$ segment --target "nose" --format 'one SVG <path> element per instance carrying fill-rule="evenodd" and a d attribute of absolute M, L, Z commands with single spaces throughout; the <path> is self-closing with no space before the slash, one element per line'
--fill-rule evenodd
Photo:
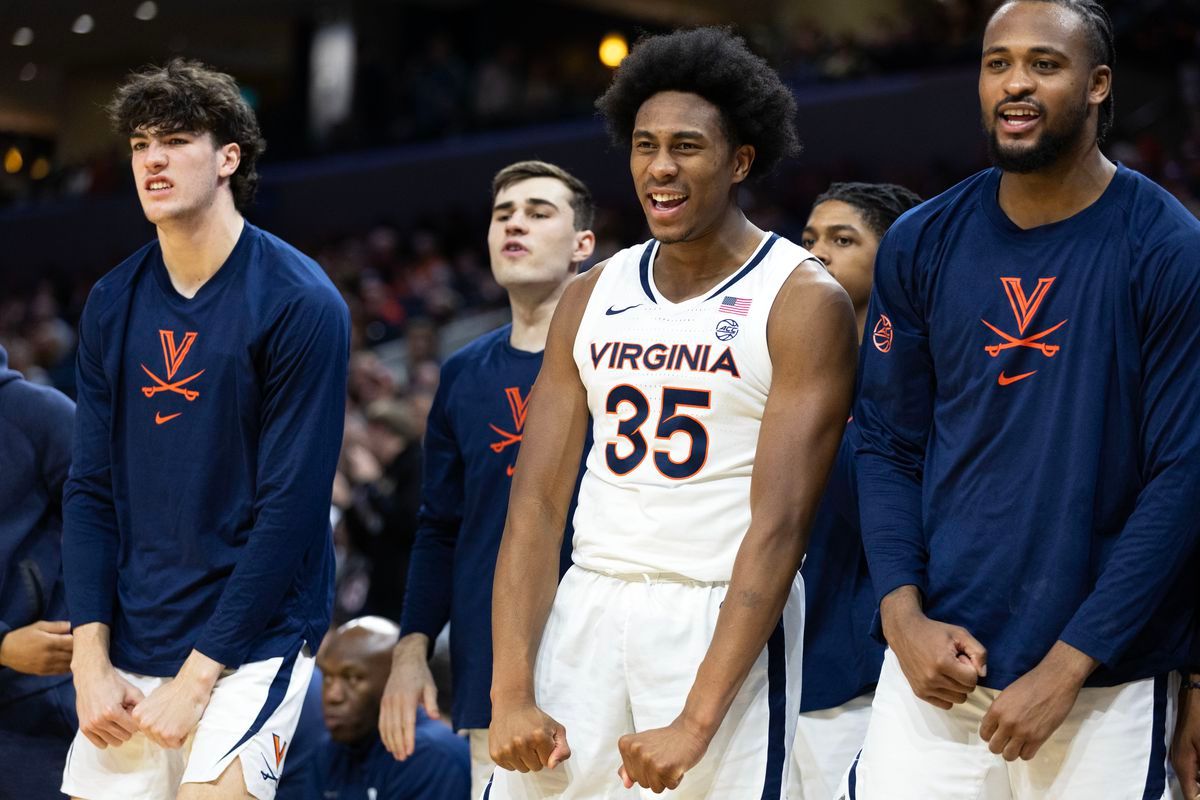
<path fill-rule="evenodd" d="M 659 183 L 667 183 L 678 174 L 678 165 L 671 155 L 670 148 L 663 147 L 658 149 L 649 167 L 651 176 Z"/>
<path fill-rule="evenodd" d="M 328 705 L 337 705 L 344 701 L 345 697 L 341 680 L 334 679 L 326 682 L 323 688 L 323 702 Z"/>
<path fill-rule="evenodd" d="M 827 268 L 831 263 L 831 252 L 824 240 L 816 240 L 808 250 L 823 263 Z"/>
<path fill-rule="evenodd" d="M 1022 65 L 1018 64 L 1008 71 L 1004 85 L 1005 93 L 1014 98 L 1022 98 L 1032 93 L 1037 86 L 1030 72 Z"/>
<path fill-rule="evenodd" d="M 166 148 L 157 142 L 152 140 L 147 144 L 144 161 L 147 167 L 151 169 L 160 169 L 166 166 L 167 162 L 167 152 Z"/>
<path fill-rule="evenodd" d="M 513 235 L 523 233 L 528 230 L 528 221 L 523 211 L 516 211 L 506 220 L 505 229 L 506 234 Z"/>

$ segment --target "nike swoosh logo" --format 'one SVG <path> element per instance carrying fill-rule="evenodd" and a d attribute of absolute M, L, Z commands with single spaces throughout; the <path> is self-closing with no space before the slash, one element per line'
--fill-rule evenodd
<path fill-rule="evenodd" d="M 1038 372 L 1035 370 L 1029 372 L 1011 376 L 1006 376 L 1003 371 L 998 376 L 997 381 L 1000 386 L 1006 386 L 1015 383 L 1028 377 Z"/>
<path fill-rule="evenodd" d="M 605 311 L 606 315 L 616 315 L 640 306 L 642 304 L 635 304 L 625 308 L 619 309 L 615 309 L 611 306 Z"/>
<path fill-rule="evenodd" d="M 177 417 L 181 416 L 182 412 L 179 412 L 165 416 L 160 413 L 162 412 L 156 412 L 155 419 L 156 424 L 161 425 Z"/>

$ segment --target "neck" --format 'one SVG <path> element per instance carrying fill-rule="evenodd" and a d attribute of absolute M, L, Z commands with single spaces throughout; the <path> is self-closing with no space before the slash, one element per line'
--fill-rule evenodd
<path fill-rule="evenodd" d="M 1043 170 L 1026 174 L 1004 172 L 1000 182 L 998 201 L 1002 210 L 1019 227 L 1026 229 L 1061 221 L 1075 215 L 1097 201 L 1116 174 L 1116 165 L 1103 155 L 1096 143 L 1091 143 L 1071 151 L 1056 163 Z"/>
<path fill-rule="evenodd" d="M 562 282 L 549 286 L 525 286 L 515 287 L 509 290 L 509 301 L 513 319 L 510 343 L 515 349 L 528 352 L 539 352 L 545 349 L 550 323 L 555 309 L 567 283 Z"/>
<path fill-rule="evenodd" d="M 219 201 L 215 208 L 197 218 L 168 222 L 158 226 L 157 231 L 165 265 L 174 288 L 182 295 L 190 298 L 221 268 L 234 248 L 244 226 L 244 220 L 229 198 L 227 205 Z"/>
<path fill-rule="evenodd" d="M 673 302 L 681 302 L 710 289 L 741 266 L 750 256 L 761 239 L 764 232 L 751 223 L 737 205 L 732 205 L 717 226 L 697 238 L 661 245 L 653 266 L 655 284 L 664 297 Z"/>

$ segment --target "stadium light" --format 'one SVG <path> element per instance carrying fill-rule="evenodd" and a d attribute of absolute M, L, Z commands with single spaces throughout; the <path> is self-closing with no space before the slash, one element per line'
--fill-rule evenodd
<path fill-rule="evenodd" d="M 14 33 L 12 40 L 12 44 L 19 47 L 28 46 L 34 41 L 34 31 L 29 27 L 19 27 Z"/>
<path fill-rule="evenodd" d="M 84 14 L 80 15 L 74 22 L 71 29 L 73 33 L 80 34 L 86 34 L 91 32 L 94 27 L 94 18 L 89 14 Z"/>
<path fill-rule="evenodd" d="M 609 33 L 601 41 L 599 47 L 599 59 L 606 66 L 610 68 L 616 68 L 628 54 L 628 43 L 624 36 L 618 33 Z"/>
<path fill-rule="evenodd" d="M 20 70 L 18 76 L 20 81 L 25 82 L 31 81 L 35 79 L 37 74 L 37 68 L 35 63 L 31 62 L 27 62 Z"/>
<path fill-rule="evenodd" d="M 48 159 L 44 157 L 38 157 L 31 166 L 30 177 L 34 180 L 41 180 L 48 176 L 50 169 L 50 163 Z"/>
<path fill-rule="evenodd" d="M 155 18 L 158 12 L 158 5 L 152 0 L 145 0 L 145 2 L 140 3 L 134 13 L 135 18 L 141 21 L 149 21 Z"/>
<path fill-rule="evenodd" d="M 24 162 L 23 157 L 20 151 L 16 146 L 12 146 L 7 151 L 4 158 L 4 169 L 9 174 L 16 174 L 22 169 Z"/>

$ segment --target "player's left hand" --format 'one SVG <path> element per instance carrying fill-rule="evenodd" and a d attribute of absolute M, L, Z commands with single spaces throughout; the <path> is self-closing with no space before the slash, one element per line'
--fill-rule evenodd
<path fill-rule="evenodd" d="M 1088 674 L 1094 669 L 1096 662 L 1079 651 L 1060 641 L 1035 668 L 1018 679 L 1001 692 L 984 716 L 980 728 L 980 737 L 989 744 L 989 750 L 1011 762 L 1017 759 L 1030 760 L 1067 717 Z"/>
<path fill-rule="evenodd" d="M 1200 797 L 1200 689 L 1183 689 L 1180 694 L 1173 740 L 1171 750 L 1171 760 L 1185 797 L 1189 800 Z M 1190 681 L 1200 680 L 1200 675 L 1193 673 L 1189 676 Z"/>
<path fill-rule="evenodd" d="M 678 787 L 686 772 L 698 763 L 704 755 L 709 744 L 708 740 L 697 732 L 689 730 L 677 719 L 666 727 L 623 736 L 617 741 L 623 764 L 617 772 L 627 790 L 636 784 L 657 793 Z"/>
<path fill-rule="evenodd" d="M 177 677 L 166 682 L 153 691 L 133 709 L 132 716 L 141 732 L 161 747 L 175 749 L 182 747 L 191 731 L 196 727 L 209 702 L 209 695 Z"/>

